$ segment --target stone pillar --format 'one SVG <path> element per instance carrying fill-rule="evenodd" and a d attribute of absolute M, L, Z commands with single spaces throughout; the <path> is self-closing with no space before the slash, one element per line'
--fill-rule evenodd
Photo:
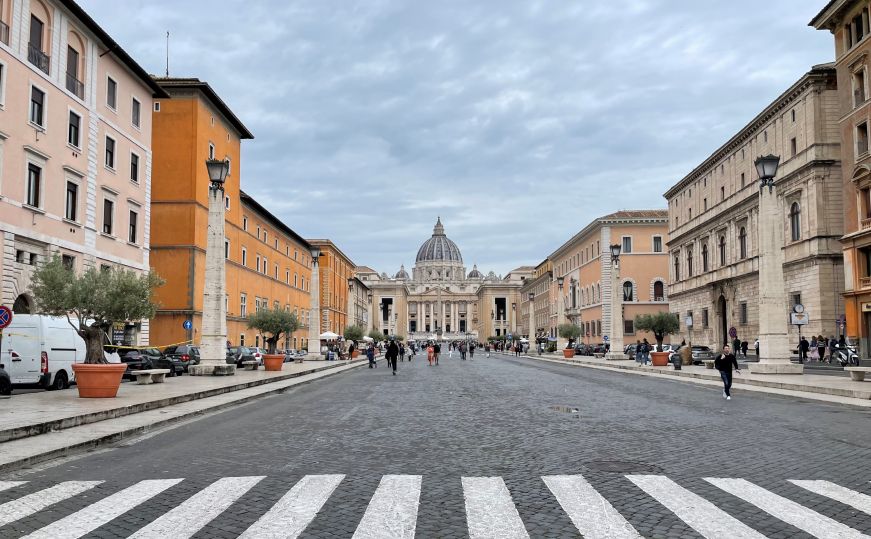
<path fill-rule="evenodd" d="M 224 199 L 223 184 L 215 183 L 209 186 L 209 204 L 203 308 L 200 349 L 201 358 L 200 363 L 189 367 L 189 375 L 231 375 L 235 373 L 235 364 L 226 364 L 227 338 L 225 292 L 226 287 L 224 247 L 225 236 Z"/>
<path fill-rule="evenodd" d="M 320 322 L 321 316 L 319 294 L 319 262 L 318 257 L 312 256 L 312 274 L 310 280 L 310 317 L 308 343 L 308 353 L 305 359 L 312 360 L 319 360 L 323 359 L 321 353 L 320 336 Z"/>
<path fill-rule="evenodd" d="M 751 373 L 768 374 L 803 374 L 803 365 L 790 363 L 790 350 L 787 318 L 789 314 L 783 269 L 784 257 L 783 253 L 784 237 L 781 207 L 776 193 L 764 187 L 760 191 L 759 213 L 760 217 L 758 232 L 759 252 L 759 325 L 760 357 L 759 362 L 747 364 Z"/>
<path fill-rule="evenodd" d="M 619 261 L 612 261 L 611 282 L 611 325 L 609 338 L 610 346 L 609 352 L 606 354 L 605 359 L 610 360 L 624 360 L 626 357 L 623 351 L 623 333 L 622 288 L 620 287 L 619 266 Z"/>

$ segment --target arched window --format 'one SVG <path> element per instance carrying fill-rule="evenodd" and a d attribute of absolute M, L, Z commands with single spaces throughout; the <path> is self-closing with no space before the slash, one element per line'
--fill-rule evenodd
<path fill-rule="evenodd" d="M 741 227 L 739 231 L 739 251 L 740 259 L 743 259 L 747 257 L 747 236 L 745 227 Z"/>
<path fill-rule="evenodd" d="M 674 277 L 675 281 L 679 281 L 680 279 L 680 259 L 678 255 L 675 255 L 674 260 Z"/>
<path fill-rule="evenodd" d="M 692 277 L 693 275 L 693 254 L 692 249 L 688 249 L 687 252 L 687 277 Z"/>
<path fill-rule="evenodd" d="M 598 302 L 601 301 L 601 295 L 600 286 L 601 285 L 597 284 L 595 290 L 596 301 Z"/>
<path fill-rule="evenodd" d="M 707 244 L 703 244 L 702 249 L 702 272 L 708 272 L 709 268 L 708 249 Z"/>
<path fill-rule="evenodd" d="M 721 236 L 719 242 L 719 250 L 720 266 L 726 266 L 726 243 L 725 236 Z"/>
<path fill-rule="evenodd" d="M 629 281 L 625 281 L 623 285 L 623 301 L 628 302 L 633 301 L 634 292 L 633 287 L 633 283 Z"/>
<path fill-rule="evenodd" d="M 665 297 L 664 296 L 664 283 L 658 280 L 654 282 L 654 301 L 664 301 Z"/>
<path fill-rule="evenodd" d="M 801 238 L 801 230 L 800 207 L 799 202 L 793 202 L 790 207 L 789 217 L 791 233 L 791 241 L 799 241 Z"/>

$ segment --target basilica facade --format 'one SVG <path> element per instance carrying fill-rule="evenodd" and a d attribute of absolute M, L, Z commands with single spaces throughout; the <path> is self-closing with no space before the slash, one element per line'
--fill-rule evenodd
<path fill-rule="evenodd" d="M 372 295 L 370 320 L 373 328 L 385 335 L 398 335 L 408 340 L 455 340 L 468 338 L 483 341 L 490 337 L 523 334 L 519 320 L 520 288 L 533 271 L 533 267 L 520 267 L 501 277 L 491 271 L 485 275 L 474 265 L 468 273 L 459 247 L 447 237 L 444 227 L 439 218 L 434 226 L 433 233 L 419 248 L 410 275 L 403 265 L 392 277 L 385 272 L 380 273 L 368 267 L 357 267 L 357 277 L 369 287 Z"/>

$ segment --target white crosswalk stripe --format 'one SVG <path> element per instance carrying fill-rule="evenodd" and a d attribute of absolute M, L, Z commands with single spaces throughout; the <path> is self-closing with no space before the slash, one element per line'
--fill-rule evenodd
<path fill-rule="evenodd" d="M 165 480 L 145 480 L 96 502 L 79 511 L 57 521 L 28 535 L 26 539 L 76 539 L 85 535 L 123 514 L 181 481 L 183 479 L 169 479 Z"/>
<path fill-rule="evenodd" d="M 504 481 L 499 477 L 463 477 L 462 481 L 469 533 L 471 539 L 527 539 L 529 536 L 522 521 Z"/>
<path fill-rule="evenodd" d="M 363 517 L 354 534 L 352 539 L 412 539 L 415 535 L 417 516 L 422 480 L 422 476 L 408 475 L 384 475 L 371 500 Z"/>
<path fill-rule="evenodd" d="M 92 488 L 101 483 L 101 481 L 70 481 L 59 484 L 0 505 L 0 526 L 16 521 L 38 512 L 54 504 L 79 494 Z"/>
<path fill-rule="evenodd" d="M 675 514 L 683 521 L 706 539 L 764 539 L 764 535 L 747 526 L 723 511 L 707 500 L 682 487 L 667 477 L 659 475 L 627 475 L 628 479 Z"/>
<path fill-rule="evenodd" d="M 239 539 L 289 539 L 296 538 L 310 523 L 343 479 L 345 475 L 309 475 L 304 477 L 267 512 L 242 535 Z"/>
<path fill-rule="evenodd" d="M 220 479 L 186 500 L 131 536 L 131 539 L 162 539 L 169 537 L 176 539 L 185 539 L 191 537 L 203 527 L 229 507 L 256 484 L 266 476 L 253 476 L 251 477 L 228 477 Z"/>
<path fill-rule="evenodd" d="M 641 535 L 621 516 L 607 500 L 603 497 L 580 475 L 572 476 L 546 476 L 542 478 L 545 483 L 585 539 L 640 539 Z"/>
<path fill-rule="evenodd" d="M 789 480 L 798 486 L 815 493 L 835 500 L 843 504 L 851 506 L 867 514 L 871 514 L 871 496 L 861 493 L 852 490 L 827 481 L 817 480 Z"/>
<path fill-rule="evenodd" d="M 2 491 L 17 487 L 27 483 L 26 481 L 0 481 L 0 491 Z"/>
<path fill-rule="evenodd" d="M 869 539 L 867 535 L 781 496 L 775 494 L 744 479 L 718 478 L 705 478 L 705 480 L 723 490 L 756 506 L 775 517 L 809 534 L 822 539 L 830 539 L 834 538 L 843 539 L 862 538 Z"/>

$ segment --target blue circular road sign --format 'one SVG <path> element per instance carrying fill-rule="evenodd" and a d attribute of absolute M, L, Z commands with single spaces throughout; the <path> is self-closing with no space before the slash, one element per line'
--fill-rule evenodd
<path fill-rule="evenodd" d="M 8 307 L 4 306 L 0 306 L 0 329 L 7 327 L 11 322 L 13 317 L 13 313 Z"/>
<path fill-rule="evenodd" d="M 189 330 L 192 328 L 192 324 L 191 320 L 185 320 L 183 323 L 183 327 L 185 330 Z"/>

